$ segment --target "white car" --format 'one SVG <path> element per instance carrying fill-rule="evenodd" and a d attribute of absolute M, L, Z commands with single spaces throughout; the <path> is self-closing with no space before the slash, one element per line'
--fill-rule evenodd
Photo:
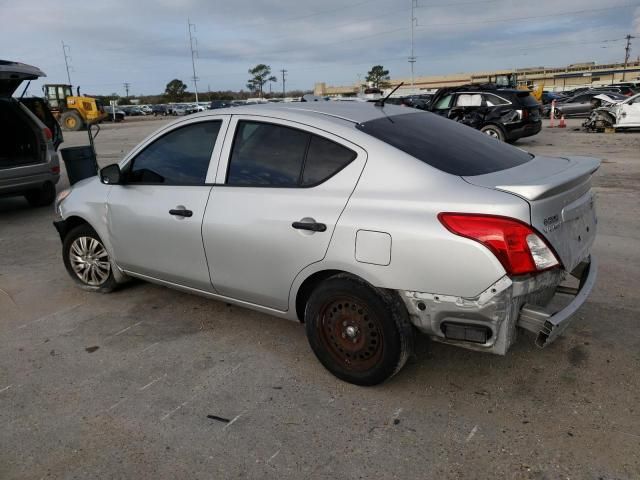
<path fill-rule="evenodd" d="M 617 102 L 602 95 L 594 97 L 609 103 L 608 105 L 593 110 L 590 117 L 582 125 L 591 130 L 600 130 L 607 127 L 616 129 L 629 128 L 640 128 L 640 93 L 628 98 L 628 99 Z"/>

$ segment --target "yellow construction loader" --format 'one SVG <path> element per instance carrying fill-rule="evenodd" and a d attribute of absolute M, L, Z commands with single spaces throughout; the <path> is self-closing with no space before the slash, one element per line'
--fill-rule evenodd
<path fill-rule="evenodd" d="M 107 116 L 102 105 L 94 98 L 80 95 L 79 86 L 78 88 L 77 95 L 73 95 L 73 91 L 71 85 L 63 84 L 45 84 L 43 88 L 44 95 L 54 116 L 56 117 L 64 130 L 71 131 L 76 131 L 85 128 L 89 125 L 98 123 Z"/>

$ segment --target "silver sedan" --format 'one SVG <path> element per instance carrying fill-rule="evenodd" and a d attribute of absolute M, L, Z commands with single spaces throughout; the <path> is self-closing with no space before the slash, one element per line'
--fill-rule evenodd
<path fill-rule="evenodd" d="M 450 120 L 411 109 L 367 103 L 324 103 L 260 105 L 204 112 L 177 121 L 152 134 L 118 163 L 103 168 L 98 177 L 84 179 L 58 196 L 56 227 L 63 242 L 63 260 L 70 275 L 82 288 L 105 293 L 135 277 L 304 323 L 311 348 L 323 365 L 339 378 L 360 385 L 378 384 L 398 372 L 410 355 L 416 330 L 435 340 L 485 352 L 505 354 L 520 331 L 530 331 L 537 345 L 546 346 L 565 329 L 571 316 L 585 300 L 595 281 L 595 261 L 590 252 L 597 232 L 591 178 L 600 161 L 586 157 L 539 158 Z"/>

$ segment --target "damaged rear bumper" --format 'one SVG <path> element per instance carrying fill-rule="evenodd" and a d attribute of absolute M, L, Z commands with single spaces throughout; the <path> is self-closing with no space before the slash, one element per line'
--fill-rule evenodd
<path fill-rule="evenodd" d="M 411 291 L 399 291 L 407 307 L 412 323 L 421 331 L 437 341 L 460 346 L 465 348 L 504 355 L 515 341 L 518 327 L 536 333 L 536 345 L 543 347 L 555 340 L 569 324 L 572 316 L 587 298 L 595 283 L 597 269 L 595 259 L 589 257 L 570 273 L 560 270 L 551 270 L 529 278 L 512 278 L 505 276 L 476 297 L 467 298 Z M 569 277 L 576 277 L 579 287 L 561 285 Z M 566 305 L 567 295 L 574 295 L 573 299 Z"/>
<path fill-rule="evenodd" d="M 558 288 L 556 295 L 569 295 L 574 297 L 569 304 L 562 309 L 554 312 L 540 306 L 525 304 L 522 309 L 517 325 L 536 334 L 535 344 L 542 348 L 554 341 L 568 326 L 572 317 L 578 309 L 586 300 L 595 284 L 597 273 L 597 260 L 593 256 L 587 261 L 583 262 L 571 273 L 579 282 L 579 288 L 569 289 Z"/>

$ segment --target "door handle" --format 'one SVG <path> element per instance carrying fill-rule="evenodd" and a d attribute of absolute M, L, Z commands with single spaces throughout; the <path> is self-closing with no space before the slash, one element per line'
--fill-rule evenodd
<path fill-rule="evenodd" d="M 191 217 L 194 213 L 190 210 L 184 209 L 171 209 L 170 211 L 169 209 L 169 214 L 175 216 L 187 217 Z"/>
<path fill-rule="evenodd" d="M 316 232 L 322 232 L 326 231 L 327 227 L 324 223 L 310 222 L 293 222 L 291 226 L 295 229 L 306 230 Z"/>

